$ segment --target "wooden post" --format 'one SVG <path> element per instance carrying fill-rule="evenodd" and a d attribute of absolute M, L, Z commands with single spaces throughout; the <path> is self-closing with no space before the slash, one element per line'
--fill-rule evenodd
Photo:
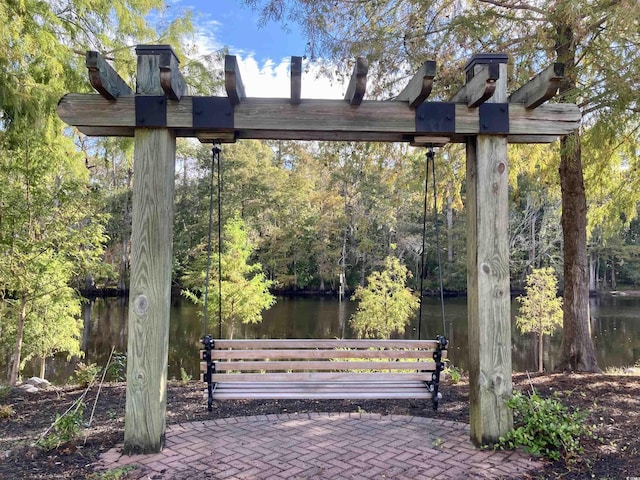
<path fill-rule="evenodd" d="M 468 265 L 468 303 L 470 382 L 470 416 L 471 438 L 474 443 L 481 445 L 495 442 L 513 427 L 512 414 L 506 403 L 512 392 L 511 332 L 510 313 L 508 218 L 508 176 L 507 143 L 508 121 L 504 134 L 496 133 L 505 127 L 500 114 L 508 113 L 506 81 L 507 77 L 506 55 L 476 56 L 467 66 L 471 69 L 486 69 L 486 63 L 493 62 L 499 64 L 499 74 L 492 97 L 488 98 L 487 111 L 480 110 L 480 129 L 492 134 L 481 134 L 467 138 L 467 196 L 468 222 L 467 243 Z"/>
<path fill-rule="evenodd" d="M 166 128 L 135 128 L 133 211 L 130 291 L 129 304 L 127 366 L 127 383 L 124 448 L 127 453 L 147 453 L 158 452 L 163 448 L 165 432 L 166 394 L 171 276 L 174 187 L 175 135 L 173 130 Z M 157 99 L 164 94 L 160 80 L 160 53 L 172 50 L 168 47 L 137 47 L 138 61 L 136 96 L 153 95 Z M 153 111 L 141 112 L 145 124 L 157 125 Z"/>

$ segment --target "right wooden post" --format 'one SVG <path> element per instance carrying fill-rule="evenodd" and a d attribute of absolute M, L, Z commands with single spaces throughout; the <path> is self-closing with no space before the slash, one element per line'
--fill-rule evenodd
<path fill-rule="evenodd" d="M 481 134 L 466 139 L 467 200 L 468 308 L 470 379 L 470 419 L 471 439 L 477 446 L 495 442 L 513 427 L 512 413 L 506 403 L 512 394 L 512 378 L 508 223 L 508 171 L 507 148 L 508 118 L 507 81 L 507 56 L 502 54 L 474 56 L 467 66 L 467 82 L 479 71 L 490 66 L 492 70 L 500 69 L 493 94 L 480 108 L 480 126 Z"/>

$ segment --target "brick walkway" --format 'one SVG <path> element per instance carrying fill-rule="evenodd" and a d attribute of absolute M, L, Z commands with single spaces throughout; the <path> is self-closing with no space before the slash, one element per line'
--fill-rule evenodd
<path fill-rule="evenodd" d="M 102 455 L 96 469 L 101 470 L 136 465 L 134 478 L 155 480 L 228 479 L 309 479 L 457 479 L 518 478 L 543 466 L 522 453 L 474 449 L 469 439 L 469 428 L 466 424 L 429 418 L 358 413 L 304 413 L 228 418 L 168 426 L 165 449 L 159 454 L 127 456 L 121 454 L 121 447 L 114 448 Z"/>

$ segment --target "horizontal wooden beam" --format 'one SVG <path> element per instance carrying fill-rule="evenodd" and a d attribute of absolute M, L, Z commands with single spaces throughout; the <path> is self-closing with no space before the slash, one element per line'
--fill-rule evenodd
<path fill-rule="evenodd" d="M 525 108 L 532 109 L 537 107 L 556 95 L 560 86 L 560 82 L 564 77 L 564 64 L 560 63 L 553 63 L 509 96 L 509 103 L 519 103 L 524 104 Z"/>
<path fill-rule="evenodd" d="M 301 97 L 301 86 L 302 64 L 302 57 L 298 56 L 291 56 L 291 93 L 290 104 L 296 105 L 300 103 Z"/>
<path fill-rule="evenodd" d="M 410 108 L 415 108 L 426 100 L 431 93 L 436 72 L 436 62 L 431 60 L 430 60 L 423 63 L 418 72 L 413 77 L 408 84 L 398 95 L 395 100 L 398 101 L 408 101 Z"/>
<path fill-rule="evenodd" d="M 450 101 L 457 103 L 466 103 L 469 108 L 477 107 L 488 100 L 493 94 L 495 90 L 495 84 L 499 77 L 499 63 L 489 63 L 481 66 L 471 79 L 457 92 L 451 97 Z"/>
<path fill-rule="evenodd" d="M 454 129 L 444 135 L 440 132 L 416 131 L 416 111 L 409 109 L 406 102 L 384 101 L 364 101 L 357 109 L 342 100 L 302 100 L 299 105 L 291 105 L 289 99 L 246 98 L 241 104 L 235 106 L 232 128 L 194 128 L 192 101 L 193 97 L 185 96 L 178 102 L 168 102 L 166 109 L 166 127 L 176 130 L 176 136 L 200 136 L 214 139 L 219 136 L 235 134 L 234 138 L 352 141 L 412 142 L 416 136 L 449 136 L 452 142 L 464 142 L 464 137 L 480 134 L 479 110 L 462 104 L 454 104 Z M 60 100 L 57 111 L 63 120 L 86 134 L 101 136 L 132 136 L 136 125 L 135 106 L 135 96 L 120 97 L 118 102 L 110 102 L 96 94 L 68 94 Z M 536 136 L 542 144 L 557 137 L 571 133 L 580 126 L 581 113 L 575 104 L 549 104 L 530 110 L 519 104 L 509 104 L 509 140 L 519 144 L 518 136 L 526 136 L 527 144 Z"/>
<path fill-rule="evenodd" d="M 129 95 L 133 93 L 132 89 L 119 75 L 115 70 L 104 58 L 98 51 L 87 51 L 85 56 L 86 64 L 89 74 L 89 79 L 93 88 L 107 100 L 115 100 L 122 95 Z"/>
<path fill-rule="evenodd" d="M 160 54 L 159 64 L 160 72 L 160 80 L 161 86 L 167 97 L 178 102 L 187 92 L 187 86 L 183 76 L 179 69 L 179 61 L 171 49 L 170 51 L 165 51 Z"/>
<path fill-rule="evenodd" d="M 346 93 L 345 98 L 351 105 L 356 106 L 362 103 L 366 90 L 367 77 L 368 71 L 368 60 L 358 56 Z"/>
<path fill-rule="evenodd" d="M 225 75 L 225 87 L 227 95 L 233 106 L 239 104 L 246 96 L 237 61 L 236 56 L 226 55 L 225 58 L 225 65 L 224 69 Z"/>

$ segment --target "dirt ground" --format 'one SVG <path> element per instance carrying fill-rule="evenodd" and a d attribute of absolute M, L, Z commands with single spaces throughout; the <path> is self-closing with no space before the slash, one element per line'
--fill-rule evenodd
<path fill-rule="evenodd" d="M 57 414 L 62 414 L 84 391 L 77 387 L 54 388 L 31 394 L 15 389 L 0 396 L 0 463 L 0 479 L 75 479 L 134 478 L 132 472 L 111 476 L 93 473 L 92 464 L 102 452 L 123 441 L 125 396 L 125 384 L 119 383 L 102 386 L 92 424 L 83 430 L 80 437 L 49 452 L 31 445 L 53 422 Z M 513 381 L 515 390 L 529 391 L 532 383 L 542 397 L 548 397 L 555 394 L 567 405 L 589 411 L 588 423 L 595 426 L 596 438 L 583 440 L 585 452 L 578 460 L 568 464 L 563 460 L 548 463 L 536 478 L 585 479 L 624 479 L 628 477 L 640 477 L 640 377 L 585 374 L 532 375 L 531 380 L 524 374 L 514 374 Z M 433 412 L 430 403 L 421 401 L 231 401 L 217 402 L 212 413 L 207 413 L 202 384 L 198 382 L 171 382 L 168 389 L 167 424 L 197 420 L 267 413 L 317 411 L 322 412 L 348 412 L 360 409 L 373 413 L 426 416 L 468 423 L 468 384 L 463 380 L 457 384 L 444 383 L 439 411 Z M 87 395 L 84 421 L 88 422 L 98 388 L 94 387 Z"/>

